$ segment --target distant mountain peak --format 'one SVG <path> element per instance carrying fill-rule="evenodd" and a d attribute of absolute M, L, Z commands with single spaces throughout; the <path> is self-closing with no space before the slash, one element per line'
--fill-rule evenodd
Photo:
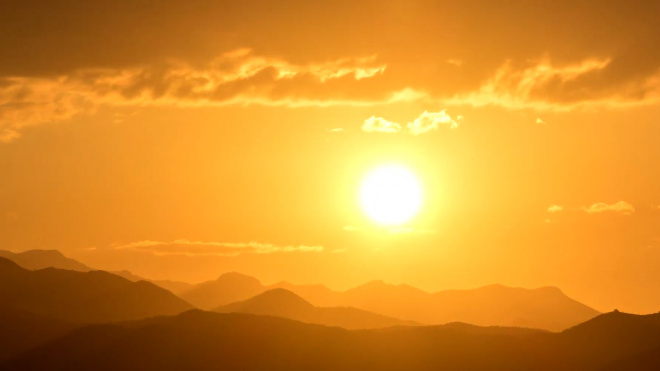
<path fill-rule="evenodd" d="M 313 308 L 313 305 L 294 293 L 286 289 L 280 288 L 276 288 L 264 292 L 246 301 L 259 302 L 271 306 L 286 305 L 291 307 L 306 308 Z"/>
<path fill-rule="evenodd" d="M 304 315 L 314 310 L 314 306 L 296 294 L 288 290 L 281 288 L 277 288 L 266 291 L 246 300 L 226 305 L 216 309 L 216 311 L 225 312 L 243 312 L 255 314 L 267 314 L 287 316 L 295 315 L 297 316 Z"/>
<path fill-rule="evenodd" d="M 233 271 L 231 272 L 223 273 L 218 277 L 217 281 L 223 281 L 227 280 L 236 281 L 236 280 L 247 281 L 258 283 L 260 284 L 260 282 L 257 278 L 237 272 Z"/>

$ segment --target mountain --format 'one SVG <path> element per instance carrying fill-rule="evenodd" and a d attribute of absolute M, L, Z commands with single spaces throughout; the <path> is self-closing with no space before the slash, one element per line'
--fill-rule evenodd
<path fill-rule="evenodd" d="M 246 299 L 265 291 L 263 286 L 256 278 L 233 272 L 222 274 L 216 281 L 209 281 L 198 284 L 194 286 L 190 289 L 181 293 L 180 296 L 185 300 L 201 309 L 206 309 L 210 310 L 219 306 Z"/>
<path fill-rule="evenodd" d="M 562 291 L 554 287 L 545 287 L 534 289 L 514 288 L 501 285 L 492 285 L 470 290 L 451 290 L 443 291 L 433 294 L 433 304 L 434 312 L 432 317 L 426 317 L 431 323 L 460 321 L 483 326 L 498 325 L 547 329 L 553 331 L 560 331 L 597 316 L 599 312 L 566 296 Z"/>
<path fill-rule="evenodd" d="M 350 329 L 358 329 L 381 328 L 396 326 L 413 326 L 418 324 L 410 321 L 403 321 L 354 308 L 346 307 L 316 307 L 292 292 L 284 289 L 273 289 L 246 300 L 226 305 L 215 309 L 216 312 L 225 313 L 243 313 L 281 317 L 308 323 L 320 324 L 328 326 L 335 326 Z"/>
<path fill-rule="evenodd" d="M 191 289 L 195 285 L 185 282 L 166 280 L 153 280 L 149 279 L 136 275 L 126 269 L 121 271 L 110 271 L 110 273 L 117 275 L 126 279 L 130 281 L 136 282 L 141 281 L 148 281 L 173 293 L 179 295 L 184 292 Z"/>
<path fill-rule="evenodd" d="M 25 310 L 34 314 L 72 323 L 94 323 L 129 320 L 159 315 L 177 314 L 191 308 L 190 305 L 168 291 L 148 282 L 131 282 L 118 276 L 102 271 L 81 272 L 52 268 L 48 268 L 32 271 L 20 267 L 10 260 L 0 257 L 0 303 L 16 308 Z"/>
<path fill-rule="evenodd" d="M 75 327 L 68 323 L 50 318 L 34 314 L 22 309 L 15 308 L 0 303 L 0 362 L 8 359 L 22 352 L 34 347 L 55 339 L 65 334 Z"/>
<path fill-rule="evenodd" d="M 297 285 L 286 282 L 280 282 L 276 284 L 265 286 L 263 290 L 267 290 L 279 288 L 288 290 L 298 295 L 316 306 L 320 306 L 324 307 L 341 305 L 341 293 L 332 290 L 325 286 L 320 284 L 304 285 Z"/>
<path fill-rule="evenodd" d="M 6 250 L 0 250 L 0 257 L 10 259 L 22 267 L 29 270 L 37 270 L 51 267 L 53 268 L 85 272 L 97 270 L 88 266 L 73 259 L 67 257 L 57 250 L 30 250 L 20 253 L 16 253 Z M 135 282 L 142 281 L 149 281 L 178 295 L 183 292 L 191 289 L 193 285 L 188 283 L 168 280 L 151 280 L 136 275 L 127 270 L 113 271 L 108 272 Z"/>
<path fill-rule="evenodd" d="M 186 282 L 177 281 L 169 280 L 148 280 L 158 286 L 167 290 L 179 296 L 183 293 L 191 290 L 194 286 L 193 284 Z"/>
<path fill-rule="evenodd" d="M 632 370 L 637 371 L 655 371 L 660 370 L 660 347 L 656 347 L 641 353 L 619 359 L 603 367 L 598 371 L 628 371 Z"/>
<path fill-rule="evenodd" d="M 615 342 L 620 331 L 634 333 L 640 330 L 635 322 L 604 319 L 561 333 L 517 328 L 483 327 L 459 323 L 427 327 L 399 327 L 371 330 L 349 330 L 303 323 L 275 317 L 240 314 L 221 314 L 193 310 L 181 314 L 119 324 L 87 326 L 34 349 L 0 365 L 0 370 L 128 370 L 260 370 L 336 370 L 355 371 L 368 369 L 389 371 L 464 370 L 552 371 L 563 370 L 597 371 L 635 357 L 652 357 L 648 352 L 659 347 L 660 335 L 651 342 L 632 342 L 648 349 L 631 348 L 614 356 L 608 353 L 607 342 Z M 601 353 L 581 351 L 592 348 Z"/>
<path fill-rule="evenodd" d="M 294 286 L 289 289 L 314 304 L 319 305 L 315 300 L 331 306 L 349 306 L 391 317 L 404 319 L 426 324 L 442 324 L 454 322 L 462 322 L 485 326 L 507 326 L 537 328 L 553 331 L 560 331 L 595 317 L 599 312 L 566 296 L 561 290 L 553 287 L 546 287 L 535 289 L 514 288 L 501 285 L 493 285 L 467 290 L 447 290 L 434 293 L 429 293 L 407 285 L 394 285 L 379 281 L 373 281 L 344 292 L 331 294 L 324 291 L 324 287 L 313 290 L 307 287 L 300 291 Z"/>
<path fill-rule="evenodd" d="M 574 352 L 588 359 L 598 359 L 603 366 L 608 363 L 639 355 L 639 353 L 652 351 L 660 347 L 660 313 L 648 315 L 635 315 L 616 311 L 603 314 L 567 330 L 561 334 L 563 342 L 566 346 L 565 352 L 569 354 Z M 635 368 L 627 368 L 631 370 L 638 370 Z"/>
<path fill-rule="evenodd" d="M 0 250 L 0 257 L 6 258 L 13 261 L 23 268 L 30 270 L 36 270 L 51 267 L 61 269 L 85 272 L 91 271 L 93 269 L 73 259 L 66 257 L 57 250 L 30 250 L 20 253 L 16 253 L 6 250 Z"/>
<path fill-rule="evenodd" d="M 408 285 L 392 285 L 379 280 L 370 282 L 343 292 L 334 291 L 322 285 L 296 285 L 284 282 L 268 286 L 262 285 L 257 279 L 237 273 L 229 273 L 223 275 L 215 281 L 205 282 L 181 293 L 181 297 L 200 308 L 210 310 L 226 304 L 247 299 L 270 289 L 279 288 L 289 290 L 315 306 L 328 307 L 351 307 L 394 318 L 425 324 L 443 324 L 453 322 L 463 322 L 485 326 L 508 326 L 538 328 L 553 331 L 561 331 L 597 316 L 599 312 L 567 296 L 556 287 L 544 287 L 536 289 L 513 288 L 501 285 L 493 285 L 467 290 L 447 290 L 434 293 L 430 293 Z"/>

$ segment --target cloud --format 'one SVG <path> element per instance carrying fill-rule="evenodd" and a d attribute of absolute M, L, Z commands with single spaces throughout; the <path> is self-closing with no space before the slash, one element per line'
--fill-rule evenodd
<path fill-rule="evenodd" d="M 376 116 L 372 116 L 364 121 L 362 126 L 362 130 L 369 133 L 377 132 L 384 133 L 396 133 L 401 131 L 401 125 L 397 123 L 392 122 Z"/>
<path fill-rule="evenodd" d="M 344 132 L 345 130 L 342 128 L 331 128 L 333 129 L 328 129 L 325 131 L 336 133 Z"/>
<path fill-rule="evenodd" d="M 537 124 L 546 124 L 546 122 L 540 118 L 537 118 L 536 121 Z"/>
<path fill-rule="evenodd" d="M 47 1 L 33 7 L 29 1 L 8 0 L 0 2 L 2 46 L 0 50 L 0 141 L 14 141 L 27 126 L 60 121 L 85 112 L 93 112 L 100 105 L 135 106 L 210 106 L 259 104 L 289 106 L 373 105 L 404 101 L 419 101 L 441 105 L 501 106 L 510 109 L 529 109 L 541 111 L 623 108 L 660 103 L 660 53 L 648 53 L 656 48 L 660 24 L 648 14 L 657 14 L 660 5 L 652 1 L 631 2 L 615 0 L 597 11 L 578 2 L 546 3 L 495 0 L 476 8 L 468 2 L 429 2 L 422 13 L 414 2 L 402 2 L 396 6 L 382 6 L 376 1 L 359 2 L 343 0 L 300 3 L 294 15 L 288 7 L 277 7 L 264 0 L 221 2 L 211 0 L 162 2 L 155 18 L 151 7 L 139 5 L 144 0 Z M 447 22 L 437 22 L 439 14 L 465 27 L 454 28 L 451 37 L 446 37 Z M 488 33 L 476 33 L 471 25 L 488 23 Z M 538 42 L 516 42 L 524 34 Z M 394 22 L 402 27 L 381 27 Z"/>
<path fill-rule="evenodd" d="M 0 77 L 0 141 L 9 142 L 18 138 L 23 128 L 41 124 L 66 120 L 80 114 L 92 113 L 100 106 L 166 106 L 189 107 L 258 104 L 264 105 L 307 106 L 368 105 L 419 99 L 420 95 L 412 90 L 379 93 L 368 96 L 350 92 L 357 90 L 352 86 L 384 74 L 386 66 L 377 62 L 375 56 L 339 59 L 320 63 L 296 64 L 278 58 L 258 56 L 248 49 L 239 49 L 232 52 L 226 53 L 206 64 L 194 65 L 173 61 L 159 65 L 120 69 L 87 69 L 74 71 L 67 75 L 47 77 Z"/>
<path fill-rule="evenodd" d="M 551 205 L 547 210 L 547 212 L 552 213 L 563 211 L 565 209 L 562 206 L 558 205 Z"/>
<path fill-rule="evenodd" d="M 624 214 L 630 214 L 634 213 L 635 209 L 631 204 L 624 201 L 620 201 L 613 204 L 602 203 L 598 203 L 594 204 L 587 208 L 582 209 L 588 213 L 598 213 L 610 211 L 613 212 L 620 212 Z"/>
<path fill-rule="evenodd" d="M 210 242 L 194 241 L 183 239 L 179 239 L 171 242 L 167 242 L 148 240 L 139 241 L 120 245 L 114 245 L 113 248 L 123 250 L 143 251 L 152 253 L 159 256 L 172 255 L 201 256 L 237 256 L 241 254 L 266 254 L 288 252 L 321 252 L 325 249 L 320 245 L 309 246 L 305 245 L 293 246 L 278 246 L 273 244 L 256 242 L 238 243 Z"/>
<path fill-rule="evenodd" d="M 454 129 L 458 127 L 459 121 L 463 120 L 463 116 L 460 115 L 455 119 L 446 113 L 446 109 L 439 112 L 431 112 L 425 111 L 417 118 L 413 122 L 409 122 L 406 126 L 410 134 L 417 135 L 423 134 L 433 130 L 437 130 L 442 125 Z M 362 130 L 366 132 L 396 133 L 402 131 L 402 125 L 398 123 L 392 122 L 380 117 L 373 116 L 365 120 L 362 126 Z"/>
<path fill-rule="evenodd" d="M 515 67 L 511 60 L 506 62 L 490 77 L 478 87 L 465 93 L 459 93 L 448 99 L 439 99 L 447 104 L 456 105 L 468 104 L 477 107 L 494 105 L 512 109 L 532 109 L 540 111 L 568 111 L 583 108 L 622 108 L 660 103 L 660 72 L 651 74 L 638 81 L 620 86 L 605 88 L 603 83 L 597 84 L 593 82 L 604 79 L 613 63 L 613 58 L 586 58 L 581 61 L 562 65 L 553 64 L 548 58 L 543 59 L 531 62 L 529 66 L 523 68 Z M 537 117 L 536 123 L 545 123 Z"/>
<path fill-rule="evenodd" d="M 437 130 L 440 125 L 446 125 L 453 129 L 458 127 L 458 120 L 462 119 L 462 116 L 455 120 L 450 117 L 446 112 L 446 109 L 436 113 L 424 111 L 417 119 L 407 125 L 408 128 L 411 134 L 416 135 L 422 134 L 432 130 Z"/>

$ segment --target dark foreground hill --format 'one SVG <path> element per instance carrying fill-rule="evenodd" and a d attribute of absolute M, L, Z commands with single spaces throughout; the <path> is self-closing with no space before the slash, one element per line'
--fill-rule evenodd
<path fill-rule="evenodd" d="M 189 304 L 168 291 L 148 282 L 131 282 L 118 276 L 102 271 L 81 272 L 49 268 L 33 271 L 26 270 L 8 259 L 0 258 L 0 303 L 6 306 L 24 310 L 34 314 L 72 323 L 96 323 L 137 319 L 160 315 L 177 314 L 192 308 Z"/>
<path fill-rule="evenodd" d="M 404 321 L 354 308 L 348 307 L 316 307 L 290 291 L 283 289 L 272 289 L 249 299 L 219 307 L 215 311 L 221 313 L 244 313 L 282 317 L 307 323 L 320 324 L 328 326 L 336 326 L 348 329 L 363 329 L 382 328 L 396 326 L 413 326 L 418 324 L 410 321 Z"/>
<path fill-rule="evenodd" d="M 632 322 L 615 314 L 602 315 L 599 321 L 584 324 L 564 333 L 555 333 L 517 328 L 481 327 L 457 323 L 431 327 L 411 327 L 350 331 L 334 327 L 306 324 L 280 318 L 242 314 L 220 314 L 193 310 L 176 316 L 156 318 L 128 323 L 84 327 L 0 365 L 0 370 L 235 370 L 343 370 L 347 371 L 380 370 L 506 370 L 510 371 L 527 370 L 543 371 L 574 370 L 589 371 L 606 370 L 631 357 L 644 355 L 660 346 L 660 332 L 651 324 L 656 318 L 652 316 L 639 316 Z M 641 330 L 650 334 L 641 334 L 634 347 L 627 347 L 632 338 L 619 338 L 622 333 L 634 334 Z M 637 327 L 639 317 L 647 326 Z M 612 348 L 620 347 L 623 351 L 613 354 Z M 648 370 L 655 365 L 643 364 Z"/>
<path fill-rule="evenodd" d="M 65 334 L 74 328 L 74 326 L 65 322 L 34 314 L 28 311 L 0 304 L 0 362 L 8 359 L 17 354 L 36 346 L 55 339 Z"/>

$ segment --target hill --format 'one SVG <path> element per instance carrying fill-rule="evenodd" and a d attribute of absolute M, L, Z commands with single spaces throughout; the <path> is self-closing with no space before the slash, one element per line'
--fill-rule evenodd
<path fill-rule="evenodd" d="M 467 290 L 447 290 L 434 293 L 430 293 L 408 285 L 393 285 L 378 280 L 341 292 L 333 291 L 322 285 L 296 285 L 284 282 L 268 286 L 264 286 L 255 278 L 236 273 L 228 273 L 213 281 L 205 282 L 181 294 L 184 299 L 200 308 L 209 310 L 232 302 L 244 300 L 270 289 L 279 288 L 289 290 L 315 306 L 328 307 L 351 307 L 386 316 L 431 325 L 455 322 L 463 322 L 485 326 L 510 326 L 536 328 L 554 331 L 561 331 L 597 316 L 599 312 L 567 296 L 556 287 L 544 287 L 536 289 L 513 288 L 501 285 L 493 285 Z"/>
<path fill-rule="evenodd" d="M 220 313 L 244 313 L 260 315 L 267 315 L 281 317 L 309 323 L 340 327 L 348 329 L 359 329 L 380 328 L 396 326 L 412 326 L 417 324 L 413 322 L 400 320 L 349 307 L 316 307 L 290 291 L 283 289 L 272 289 L 249 299 L 219 307 L 214 310 Z"/>
<path fill-rule="evenodd" d="M 4 304 L 0 304 L 0 362 L 11 358 L 11 357 L 36 346 L 55 339 L 65 334 L 75 327 L 68 323 L 50 318 L 34 314 L 25 310 L 12 307 Z"/>
<path fill-rule="evenodd" d="M 32 271 L 19 267 L 16 263 L 4 258 L 0 258 L 0 303 L 36 314 L 72 323 L 93 323 L 130 320 L 158 315 L 176 314 L 188 310 L 191 306 L 168 291 L 148 282 L 131 282 L 118 276 L 102 271 L 81 272 L 51 268 Z"/>
<path fill-rule="evenodd" d="M 240 314 L 220 314 L 194 310 L 175 316 L 161 317 L 128 323 L 88 326 L 74 331 L 54 341 L 36 348 L 0 366 L 0 370 L 79 370 L 83 369 L 106 370 L 215 370 L 219 369 L 250 370 L 338 370 L 354 371 L 367 369 L 382 370 L 504 370 L 515 371 L 530 370 L 541 371 L 572 370 L 595 371 L 635 356 L 644 356 L 645 349 L 631 348 L 617 355 L 607 354 L 606 342 L 615 342 L 618 334 L 607 322 L 597 321 L 585 327 L 562 333 L 553 333 L 519 328 L 483 327 L 457 323 L 428 327 L 410 327 L 349 331 L 338 328 L 307 324 L 275 317 Z M 652 343 L 640 342 L 651 351 L 660 345 L 660 336 L 656 336 Z M 579 351 L 586 348 L 601 349 L 599 354 Z M 626 329 L 629 322 L 620 322 Z"/>
<path fill-rule="evenodd" d="M 0 257 L 6 258 L 13 261 L 20 266 L 29 270 L 37 270 L 50 267 L 61 269 L 85 272 L 91 271 L 93 269 L 73 259 L 66 257 L 57 250 L 29 250 L 24 252 L 16 253 L 6 250 L 0 250 Z"/>
<path fill-rule="evenodd" d="M 209 281 L 198 284 L 186 291 L 182 292 L 180 296 L 185 300 L 199 308 L 210 310 L 219 306 L 238 301 L 245 300 L 266 290 L 256 278 L 233 272 L 222 274 L 216 281 Z"/>

